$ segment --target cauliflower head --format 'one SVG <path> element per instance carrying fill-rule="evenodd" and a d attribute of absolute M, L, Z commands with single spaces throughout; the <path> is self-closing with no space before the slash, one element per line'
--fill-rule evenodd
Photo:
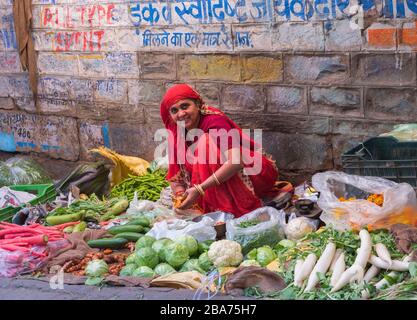
<path fill-rule="evenodd" d="M 285 231 L 287 238 L 293 240 L 297 240 L 301 238 L 307 234 L 313 232 L 314 228 L 307 218 L 303 217 L 299 217 L 289 221 Z"/>
<path fill-rule="evenodd" d="M 210 245 L 208 253 L 208 257 L 215 267 L 222 267 L 237 266 L 243 261 L 243 257 L 242 250 L 240 244 L 234 241 L 228 240 L 221 240 L 215 242 Z"/>

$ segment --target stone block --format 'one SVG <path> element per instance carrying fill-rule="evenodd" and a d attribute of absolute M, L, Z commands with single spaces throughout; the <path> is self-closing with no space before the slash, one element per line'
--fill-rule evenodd
<path fill-rule="evenodd" d="M 248 24 L 244 23 L 246 24 L 232 25 L 233 43 L 234 51 L 238 52 L 251 51 L 272 51 L 272 43 L 271 30 L 270 25 L 262 25 L 258 23 L 254 24 Z"/>
<path fill-rule="evenodd" d="M 175 56 L 171 54 L 157 53 L 147 53 L 143 52 L 139 54 L 139 67 L 140 77 L 144 79 L 161 79 L 174 80 L 176 77 L 176 73 Z"/>
<path fill-rule="evenodd" d="M 128 98 L 127 100 L 128 86 L 126 81 L 112 79 L 108 80 L 97 80 L 95 86 L 94 96 L 96 100 L 105 102 L 118 103 L 127 103 Z"/>
<path fill-rule="evenodd" d="M 206 104 L 211 105 L 218 106 L 220 103 L 220 87 L 218 83 L 197 83 L 195 87 L 198 92 L 199 92 L 203 99 Z"/>
<path fill-rule="evenodd" d="M 283 75 L 283 64 L 281 55 L 264 55 L 258 54 L 256 55 L 245 55 L 241 57 L 242 69 L 242 81 L 250 83 L 251 82 L 278 82 L 282 81 Z"/>
<path fill-rule="evenodd" d="M 165 87 L 163 83 L 147 81 L 135 81 L 131 80 L 133 81 L 129 81 L 128 86 L 129 104 L 137 105 L 135 104 L 150 102 L 159 103 L 162 99 L 165 92 Z"/>
<path fill-rule="evenodd" d="M 107 76 L 119 78 L 139 78 L 139 71 L 137 57 L 137 53 L 119 52 L 109 52 L 105 54 L 104 66 L 105 64 L 106 72 Z"/>
<path fill-rule="evenodd" d="M 19 73 L 22 71 L 20 63 L 19 56 L 17 51 L 2 51 L 4 52 L 0 52 L 0 73 Z"/>
<path fill-rule="evenodd" d="M 197 46 L 197 51 L 200 52 L 217 52 L 215 53 L 224 52 L 228 52 L 233 51 L 232 30 L 230 25 L 201 25 L 198 30 L 199 34 L 199 40 Z"/>
<path fill-rule="evenodd" d="M 0 113 L 0 131 L 3 134 L 3 138 L 8 140 L 8 144 L 9 150 L 2 150 L 4 151 L 33 152 L 46 154 L 50 157 L 74 161 L 78 160 L 79 153 L 78 130 L 76 120 L 72 118 L 51 116 L 43 116 L 10 111 L 5 111 Z"/>
<path fill-rule="evenodd" d="M 78 55 L 74 53 L 50 53 L 40 52 L 38 56 L 38 63 L 37 63 L 39 74 L 61 75 L 78 76 L 79 72 L 78 67 Z"/>
<path fill-rule="evenodd" d="M 96 53 L 98 54 L 80 54 L 79 57 L 79 72 L 80 76 L 85 77 L 102 77 L 106 76 L 106 70 L 104 62 L 104 54 Z"/>
<path fill-rule="evenodd" d="M 81 120 L 79 126 L 80 155 L 80 159 L 85 160 L 91 161 L 95 161 L 100 157 L 96 154 L 87 152 L 91 149 L 96 148 L 103 146 L 110 148 L 108 133 L 108 124 L 104 122 L 93 121 L 89 120 Z"/>
<path fill-rule="evenodd" d="M 398 49 L 404 51 L 415 51 L 417 47 L 417 27 L 415 21 L 413 22 L 403 23 L 402 25 L 398 27 L 397 31 Z"/>
<path fill-rule="evenodd" d="M 336 83 L 342 83 L 347 81 L 349 76 L 349 55 L 286 55 L 284 58 L 284 78 L 286 82 L 295 83 L 312 83 L 316 84 L 321 83 L 327 83 L 331 84 Z"/>
<path fill-rule="evenodd" d="M 273 156 L 279 169 L 288 170 L 299 170 L 314 171 L 331 169 L 333 165 L 332 160 L 331 144 L 326 137 L 316 135 L 290 134 L 275 132 L 263 132 L 263 147 L 265 151 Z"/>
<path fill-rule="evenodd" d="M 153 159 L 154 151 L 158 143 L 154 142 L 154 135 L 155 131 L 149 124 L 139 126 L 134 124 L 114 123 L 109 122 L 109 135 L 111 148 L 115 151 L 125 155 L 135 156 L 143 158 L 149 161 Z"/>
<path fill-rule="evenodd" d="M 273 28 L 271 32 L 272 36 L 272 42 L 273 50 L 280 51 L 324 51 L 325 47 L 323 27 L 323 23 L 291 23 L 287 22 L 278 25 Z"/>
<path fill-rule="evenodd" d="M 267 108 L 268 112 L 276 113 L 308 114 L 306 99 L 306 94 L 304 88 L 298 87 L 293 87 L 276 86 L 272 87 L 267 87 Z"/>
<path fill-rule="evenodd" d="M 370 26 L 366 29 L 365 33 L 366 43 L 366 48 L 372 50 L 396 50 L 397 46 L 397 31 L 396 26 L 388 23 L 375 22 Z"/>
<path fill-rule="evenodd" d="M 28 75 L 27 73 L 25 74 L 21 74 L 15 75 L 8 77 L 9 83 L 8 87 L 9 91 L 9 95 L 14 98 L 21 97 L 31 97 L 33 96 L 32 92 L 30 88 Z"/>
<path fill-rule="evenodd" d="M 333 116 L 344 116 L 363 117 L 362 102 L 362 93 L 360 88 L 327 87 L 312 87 L 310 93 L 311 101 L 310 112 L 313 114 L 317 114 Z"/>
<path fill-rule="evenodd" d="M 347 19 L 343 20 L 337 20 L 329 21 L 325 23 L 325 45 L 326 51 L 332 52 L 333 51 L 360 51 L 363 45 L 363 41 L 361 33 L 361 29 L 350 20 Z"/>
<path fill-rule="evenodd" d="M 144 110 L 144 105 L 139 105 L 117 104 L 107 104 L 107 117 L 109 121 L 116 122 L 123 122 L 127 123 L 128 122 L 137 124 L 137 125 L 145 123 Z M 145 106 L 148 107 L 148 105 Z"/>
<path fill-rule="evenodd" d="M 2 97 L 0 97 L 0 109 L 4 109 L 9 110 L 14 109 L 15 106 L 13 101 L 12 98 Z"/>
<path fill-rule="evenodd" d="M 388 121 L 386 122 L 367 119 L 360 120 L 354 119 L 341 119 L 335 118 L 331 120 L 332 133 L 336 134 L 345 135 L 349 135 L 354 134 L 358 136 L 377 136 L 385 132 L 388 132 L 392 130 L 394 125 L 396 124 L 395 121 Z"/>
<path fill-rule="evenodd" d="M 356 54 L 352 56 L 352 75 L 355 82 L 359 84 L 364 84 L 393 85 L 391 84 L 411 85 L 415 84 L 416 74 L 415 60 L 413 55 L 408 53 L 386 54 L 362 54 Z"/>
<path fill-rule="evenodd" d="M 231 111 L 250 112 L 263 111 L 265 107 L 265 95 L 262 87 L 256 86 L 233 85 L 229 85 L 222 88 L 221 100 L 221 104 L 224 110 Z"/>
<path fill-rule="evenodd" d="M 387 120 L 401 120 L 408 121 L 417 119 L 417 90 L 414 88 L 370 88 L 366 90 L 366 106 L 365 113 L 367 118 Z"/>
<path fill-rule="evenodd" d="M 5 76 L 0 76 L 0 97 L 8 97 L 10 94 L 9 77 Z"/>
<path fill-rule="evenodd" d="M 240 81 L 241 77 L 240 76 L 239 57 L 235 55 L 228 55 L 221 54 L 217 55 L 181 55 L 177 57 L 178 73 L 178 78 L 181 80 L 212 80 L 235 81 Z"/>

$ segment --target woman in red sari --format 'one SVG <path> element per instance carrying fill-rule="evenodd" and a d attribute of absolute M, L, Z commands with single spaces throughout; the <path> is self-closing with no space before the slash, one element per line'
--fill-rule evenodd
<path fill-rule="evenodd" d="M 262 198 L 273 198 L 277 193 L 275 183 L 278 177 L 278 171 L 273 160 L 256 150 L 257 144 L 243 133 L 241 129 L 221 111 L 213 107 L 205 105 L 200 95 L 189 86 L 181 83 L 170 88 L 165 95 L 160 106 L 161 117 L 170 134 L 168 151 L 170 160 L 167 178 L 170 184 L 174 195 L 178 196 L 182 194 L 186 197 L 179 209 L 189 209 L 195 204 L 199 205 L 205 213 L 216 211 L 222 211 L 234 214 L 237 218 L 262 206 Z M 223 130 L 223 134 L 231 132 L 237 133 L 239 139 L 237 147 L 230 137 L 223 144 L 210 134 L 213 130 Z M 190 142 L 185 142 L 185 136 L 178 133 L 179 126 L 185 129 L 185 135 L 194 129 L 200 129 L 202 134 Z M 248 163 L 247 159 L 257 160 L 261 163 L 258 175 L 247 174 L 247 169 L 254 165 Z M 184 152 L 179 149 L 180 141 L 184 146 Z M 213 154 L 216 161 L 209 161 Z M 182 154 L 185 161 L 179 161 Z"/>

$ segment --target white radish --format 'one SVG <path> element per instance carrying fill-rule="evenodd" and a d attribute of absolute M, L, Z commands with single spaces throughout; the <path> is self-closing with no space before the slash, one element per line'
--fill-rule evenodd
<path fill-rule="evenodd" d="M 332 272 L 333 272 L 335 265 L 339 257 L 343 251 L 342 249 L 337 249 L 331 264 L 329 269 L 331 273 Z"/>
<path fill-rule="evenodd" d="M 366 271 L 364 278 L 364 282 L 369 283 L 373 278 L 379 274 L 380 270 L 379 268 L 373 265 Z"/>
<path fill-rule="evenodd" d="M 315 287 L 319 281 L 317 274 L 318 273 L 326 274 L 330 266 L 332 260 L 334 256 L 336 249 L 336 245 L 333 243 L 329 242 L 323 252 L 321 256 L 317 262 L 310 275 L 305 290 L 306 293 Z"/>
<path fill-rule="evenodd" d="M 296 264 L 294 270 L 294 285 L 300 287 L 301 287 L 302 283 L 299 282 L 300 275 L 299 277 L 303 264 L 304 264 L 304 260 L 300 259 L 299 258 L 296 262 Z"/>
<path fill-rule="evenodd" d="M 407 271 L 409 267 L 409 262 L 402 261 L 396 260 L 392 260 L 391 266 L 388 262 L 387 262 L 376 256 L 372 255 L 370 259 L 370 263 L 381 269 L 391 270 L 396 271 Z"/>
<path fill-rule="evenodd" d="M 391 255 L 390 255 L 389 251 L 385 245 L 381 243 L 377 243 L 375 246 L 375 250 L 379 258 L 380 258 L 390 264 L 392 263 Z"/>
<path fill-rule="evenodd" d="M 364 229 L 362 229 L 359 233 L 361 244 L 358 253 L 354 262 L 353 265 L 357 265 L 361 267 L 363 270 L 365 269 L 371 254 L 372 246 L 372 241 L 368 231 Z"/>
<path fill-rule="evenodd" d="M 376 282 L 375 288 L 378 290 L 380 290 L 387 285 L 389 285 L 389 282 L 384 278 L 377 283 Z M 391 278 L 395 278 L 398 274 L 398 272 L 392 271 L 394 272 L 390 272 L 387 276 Z"/>
<path fill-rule="evenodd" d="M 297 282 L 301 284 L 301 287 L 305 279 L 307 279 L 310 275 L 317 261 L 317 256 L 313 253 L 312 253 L 308 255 L 299 274 L 299 277 Z"/>
<path fill-rule="evenodd" d="M 362 278 L 363 280 L 364 272 L 363 268 L 358 265 L 353 265 L 344 272 L 343 273 L 340 277 L 335 286 L 332 288 L 331 293 L 336 292 L 343 288 L 346 285 L 351 282 L 356 281 L 361 281 Z"/>
<path fill-rule="evenodd" d="M 334 287 L 345 270 L 346 267 L 345 262 L 345 257 L 343 251 L 339 256 L 339 257 L 336 263 L 335 263 L 331 278 L 330 283 L 332 287 Z"/>

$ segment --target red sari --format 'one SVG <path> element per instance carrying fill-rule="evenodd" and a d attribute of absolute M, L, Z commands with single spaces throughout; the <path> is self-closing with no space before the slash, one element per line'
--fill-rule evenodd
<path fill-rule="evenodd" d="M 202 183 L 221 167 L 221 148 L 219 139 L 213 139 L 208 132 L 212 129 L 224 129 L 228 132 L 233 129 L 239 131 L 241 153 L 248 155 L 252 158 L 256 156 L 261 160 L 261 169 L 259 174 L 253 175 L 246 175 L 244 169 L 220 185 L 206 189 L 204 197 L 199 198 L 199 204 L 205 213 L 216 211 L 222 211 L 231 213 L 239 217 L 262 206 L 262 198 L 273 197 L 278 193 L 274 187 L 278 176 L 278 170 L 272 160 L 257 150 L 257 144 L 242 132 L 240 128 L 221 111 L 213 107 L 205 106 L 200 95 L 187 85 L 182 84 L 171 87 L 162 100 L 160 110 L 161 116 L 166 128 L 170 131 L 169 150 L 173 150 L 173 154 L 169 154 L 170 158 L 169 168 L 167 176 L 168 181 L 183 183 L 187 188 Z M 177 136 L 177 126 L 172 119 L 169 113 L 170 106 L 183 99 L 195 99 L 202 102 L 202 107 L 200 111 L 200 119 L 198 127 L 205 133 L 197 139 L 195 151 L 191 152 L 190 143 L 185 143 L 185 152 L 197 157 L 203 152 L 207 161 L 191 163 L 186 160 L 184 164 L 179 164 L 179 151 L 174 147 L 181 138 Z M 217 150 L 216 157 L 218 161 L 212 165 L 208 160 L 209 150 Z M 244 164 L 244 168 L 250 168 L 252 164 Z M 229 149 L 232 144 L 230 138 L 228 144 Z"/>

